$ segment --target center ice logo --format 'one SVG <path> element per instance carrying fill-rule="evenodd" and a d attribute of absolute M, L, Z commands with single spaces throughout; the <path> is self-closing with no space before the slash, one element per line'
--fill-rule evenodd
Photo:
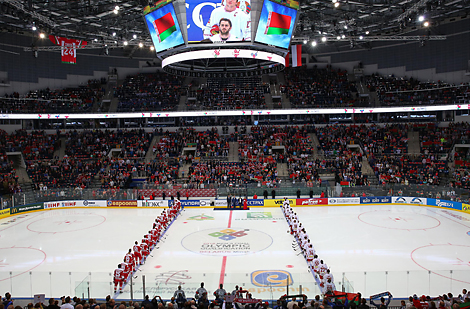
<path fill-rule="evenodd" d="M 247 230 L 242 230 L 238 231 L 231 229 L 225 229 L 218 232 L 214 232 L 207 235 L 223 240 L 228 241 L 242 237 L 247 235 L 246 231 L 249 231 Z"/>

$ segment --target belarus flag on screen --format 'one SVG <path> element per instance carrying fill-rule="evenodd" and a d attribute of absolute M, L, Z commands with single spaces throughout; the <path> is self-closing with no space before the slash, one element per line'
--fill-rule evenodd
<path fill-rule="evenodd" d="M 269 12 L 268 20 L 265 32 L 265 34 L 270 35 L 275 35 L 288 34 L 289 32 L 290 27 L 291 23 L 291 16 L 287 15 L 280 14 L 275 12 Z"/>
<path fill-rule="evenodd" d="M 170 36 L 172 33 L 176 31 L 176 26 L 174 22 L 173 18 L 170 12 L 160 18 L 155 20 L 153 23 L 159 42 L 160 43 Z"/>

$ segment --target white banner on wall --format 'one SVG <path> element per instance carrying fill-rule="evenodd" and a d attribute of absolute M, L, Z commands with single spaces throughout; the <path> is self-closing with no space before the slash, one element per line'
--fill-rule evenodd
<path fill-rule="evenodd" d="M 137 205 L 139 207 L 168 207 L 168 200 L 139 200 Z"/>

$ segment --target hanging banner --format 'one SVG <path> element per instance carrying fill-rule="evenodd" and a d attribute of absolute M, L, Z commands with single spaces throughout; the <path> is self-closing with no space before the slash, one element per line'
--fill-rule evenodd
<path fill-rule="evenodd" d="M 69 39 L 62 37 L 57 36 L 49 35 L 49 38 L 51 42 L 62 47 L 61 49 L 62 63 L 75 64 L 76 64 L 76 49 L 80 48 L 86 45 L 87 45 L 87 41 L 76 40 L 74 39 Z"/>

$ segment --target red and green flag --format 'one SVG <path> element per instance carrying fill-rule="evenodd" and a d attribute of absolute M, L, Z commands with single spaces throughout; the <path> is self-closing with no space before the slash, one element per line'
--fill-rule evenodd
<path fill-rule="evenodd" d="M 160 43 L 170 36 L 172 33 L 176 31 L 176 26 L 172 16 L 171 13 L 168 13 L 163 16 L 155 20 L 153 23 L 159 42 Z"/>
<path fill-rule="evenodd" d="M 470 307 L 470 302 L 465 302 L 467 303 L 463 303 L 459 304 L 459 308 L 462 309 L 469 309 Z"/>
<path fill-rule="evenodd" d="M 270 35 L 275 35 L 288 34 L 290 28 L 291 22 L 291 16 L 287 15 L 280 14 L 275 12 L 269 12 L 268 20 L 265 32 L 265 34 Z"/>

